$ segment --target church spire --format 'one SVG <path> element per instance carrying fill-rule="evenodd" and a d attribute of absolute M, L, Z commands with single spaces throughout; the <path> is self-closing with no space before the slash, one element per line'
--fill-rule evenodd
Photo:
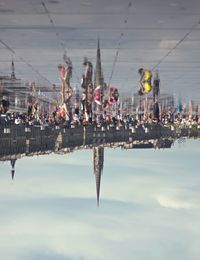
<path fill-rule="evenodd" d="M 94 170 L 96 185 L 96 190 L 97 202 L 97 206 L 99 206 L 100 192 L 101 176 L 103 171 L 104 155 L 104 148 L 102 147 L 94 147 L 93 150 L 93 156 Z"/>
<path fill-rule="evenodd" d="M 14 62 L 12 59 L 11 70 L 11 79 L 14 80 L 16 79 L 15 73 L 15 69 Z"/>

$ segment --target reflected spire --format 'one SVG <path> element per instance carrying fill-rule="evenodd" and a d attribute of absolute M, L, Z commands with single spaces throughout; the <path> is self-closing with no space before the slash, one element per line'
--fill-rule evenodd
<path fill-rule="evenodd" d="M 96 98 L 94 104 L 94 109 L 92 110 L 96 111 L 97 114 L 101 113 L 102 109 L 103 99 L 104 93 L 104 80 L 102 71 L 101 60 L 100 42 L 98 38 L 97 47 L 96 64 L 96 68 L 94 80 L 94 97 L 98 97 L 96 101 Z"/>
<path fill-rule="evenodd" d="M 94 171 L 96 183 L 96 188 L 97 202 L 97 206 L 99 206 L 100 192 L 101 176 L 103 172 L 104 155 L 104 148 L 102 147 L 94 147 L 93 150 L 93 159 Z"/>
<path fill-rule="evenodd" d="M 104 82 L 103 73 L 102 75 L 101 59 L 100 43 L 100 42 L 98 38 L 97 49 L 96 64 L 95 80 L 95 85 L 96 87 L 100 85 L 102 86 Z"/>
<path fill-rule="evenodd" d="M 10 161 L 12 168 L 11 173 L 12 181 L 14 179 L 15 171 L 15 167 L 16 159 L 11 159 Z"/>

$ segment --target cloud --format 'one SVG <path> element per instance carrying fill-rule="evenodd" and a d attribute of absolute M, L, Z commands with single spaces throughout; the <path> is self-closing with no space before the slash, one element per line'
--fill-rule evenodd
<path fill-rule="evenodd" d="M 1 232 L 0 243 L 0 252 L 4 259 L 33 259 L 36 255 L 40 260 L 43 255 L 46 260 L 48 255 L 51 260 L 54 256 L 58 256 L 54 259 L 104 259 L 105 255 L 110 259 L 120 259 L 115 257 L 116 253 L 109 249 L 116 244 L 126 241 L 131 241 L 133 236 L 129 226 L 131 219 L 125 223 L 122 216 L 129 214 L 132 208 L 127 211 L 127 206 L 125 202 L 125 208 L 122 202 L 119 203 L 110 201 L 106 202 L 106 207 L 99 208 L 92 206 L 93 201 L 82 199 L 54 200 L 50 199 L 35 202 L 31 201 L 27 202 L 23 205 L 22 202 L 7 204 L 8 210 L 1 211 L 1 217 L 0 228 Z M 12 244 L 12 250 L 9 249 Z"/>
<path fill-rule="evenodd" d="M 197 208 L 197 205 L 194 204 L 189 202 L 185 201 L 178 200 L 163 196 L 159 196 L 158 198 L 157 196 L 157 202 L 163 207 L 173 209 L 193 209 Z"/>

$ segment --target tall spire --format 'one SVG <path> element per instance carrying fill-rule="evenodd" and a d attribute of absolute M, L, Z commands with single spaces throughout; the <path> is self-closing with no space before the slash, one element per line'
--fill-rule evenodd
<path fill-rule="evenodd" d="M 10 161 L 12 168 L 11 173 L 12 181 L 14 179 L 15 169 L 15 167 L 16 159 L 11 159 Z"/>
<path fill-rule="evenodd" d="M 94 170 L 96 185 L 97 204 L 97 206 L 99 206 L 100 192 L 101 176 L 103 171 L 104 155 L 104 148 L 102 147 L 94 147 L 93 150 L 93 158 Z"/>
<path fill-rule="evenodd" d="M 16 79 L 15 73 L 15 69 L 14 62 L 12 59 L 11 70 L 11 79 L 14 80 Z"/>
<path fill-rule="evenodd" d="M 97 49 L 96 64 L 95 79 L 95 85 L 96 87 L 100 85 L 102 86 L 104 82 L 103 74 L 102 73 L 101 62 L 101 58 L 100 43 L 99 39 L 98 38 Z"/>

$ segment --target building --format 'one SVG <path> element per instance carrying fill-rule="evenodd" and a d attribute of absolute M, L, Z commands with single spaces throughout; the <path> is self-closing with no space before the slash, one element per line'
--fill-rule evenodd
<path fill-rule="evenodd" d="M 26 111 L 27 109 L 28 99 L 29 87 L 24 84 L 21 79 L 16 78 L 14 61 L 12 61 L 11 68 L 11 75 L 9 76 L 0 76 L 0 100 L 4 99 L 8 101 L 9 101 L 9 110 L 12 111 Z"/>

